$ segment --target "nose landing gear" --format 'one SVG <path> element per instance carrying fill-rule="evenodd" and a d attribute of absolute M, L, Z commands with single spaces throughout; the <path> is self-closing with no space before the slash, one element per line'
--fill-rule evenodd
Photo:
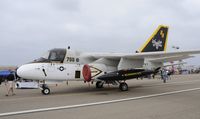
<path fill-rule="evenodd" d="M 50 90 L 46 84 L 42 84 L 41 88 L 43 89 L 41 90 L 42 94 L 46 95 L 50 94 Z"/>

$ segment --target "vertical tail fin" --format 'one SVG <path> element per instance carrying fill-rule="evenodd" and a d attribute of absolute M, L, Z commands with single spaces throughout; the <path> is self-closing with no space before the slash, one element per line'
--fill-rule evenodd
<path fill-rule="evenodd" d="M 140 49 L 139 51 L 142 52 L 151 52 L 162 51 L 166 51 L 167 44 L 168 30 L 168 26 L 166 26 L 160 25 L 154 32 L 151 36 Z"/>

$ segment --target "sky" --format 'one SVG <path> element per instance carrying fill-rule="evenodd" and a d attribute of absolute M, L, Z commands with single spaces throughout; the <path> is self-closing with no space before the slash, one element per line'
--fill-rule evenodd
<path fill-rule="evenodd" d="M 85 52 L 110 52 L 133 53 L 140 48 L 140 47 L 148 38 L 157 27 L 161 24 L 169 26 L 168 45 L 168 51 L 174 51 L 171 46 L 179 46 L 181 50 L 185 50 L 200 49 L 200 0 L 169 0 L 165 1 L 161 0 L 0 0 L 0 65 L 16 65 L 18 66 L 31 61 L 39 57 L 48 50 L 54 48 L 66 48 L 70 45 L 72 50 L 79 50 Z M 188 60 L 188 64 L 200 65 L 200 55 L 195 58 Z"/>

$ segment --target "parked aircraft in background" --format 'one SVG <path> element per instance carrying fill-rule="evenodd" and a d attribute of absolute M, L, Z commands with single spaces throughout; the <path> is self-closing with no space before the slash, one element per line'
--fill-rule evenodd
<path fill-rule="evenodd" d="M 50 50 L 43 56 L 41 58 L 37 59 L 30 63 L 25 64 L 18 68 L 17 72 L 18 76 L 19 76 L 25 79 L 37 80 L 38 81 L 43 81 L 43 84 L 41 85 L 42 93 L 46 95 L 50 93 L 50 89 L 48 87 L 45 83 L 47 81 L 52 81 L 56 82 L 65 81 L 77 81 L 92 82 L 96 82 L 96 88 L 102 88 L 104 84 L 108 83 L 115 85 L 119 85 L 119 89 L 123 91 L 128 91 L 128 86 L 125 80 L 142 77 L 153 74 L 152 75 L 156 74 L 163 65 L 164 62 L 170 62 L 188 58 L 192 57 L 191 54 L 196 54 L 200 53 L 200 50 L 188 51 L 166 52 L 167 45 L 168 27 L 166 26 L 160 25 L 147 41 L 140 49 L 137 53 L 84 53 L 77 51 L 73 51 L 69 49 L 64 49 L 58 48 Z"/>

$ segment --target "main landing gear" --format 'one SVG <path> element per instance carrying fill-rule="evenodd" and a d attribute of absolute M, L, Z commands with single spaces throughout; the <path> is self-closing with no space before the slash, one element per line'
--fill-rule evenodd
<path fill-rule="evenodd" d="M 50 90 L 46 84 L 42 84 L 41 88 L 43 89 L 41 90 L 42 94 L 46 95 L 50 94 Z"/>
<path fill-rule="evenodd" d="M 103 88 L 103 86 L 104 82 L 100 81 L 97 81 L 96 84 L 96 88 Z"/>
<path fill-rule="evenodd" d="M 119 85 L 119 89 L 122 91 L 128 91 L 128 86 L 126 82 L 119 82 L 117 81 L 109 82 L 97 81 L 96 84 L 96 88 L 101 89 L 99 88 L 103 88 L 104 83 L 106 83 L 110 84 L 110 83 L 114 85 Z"/>
<path fill-rule="evenodd" d="M 128 87 L 127 83 L 123 82 L 119 84 L 119 89 L 122 91 L 128 91 Z"/>

